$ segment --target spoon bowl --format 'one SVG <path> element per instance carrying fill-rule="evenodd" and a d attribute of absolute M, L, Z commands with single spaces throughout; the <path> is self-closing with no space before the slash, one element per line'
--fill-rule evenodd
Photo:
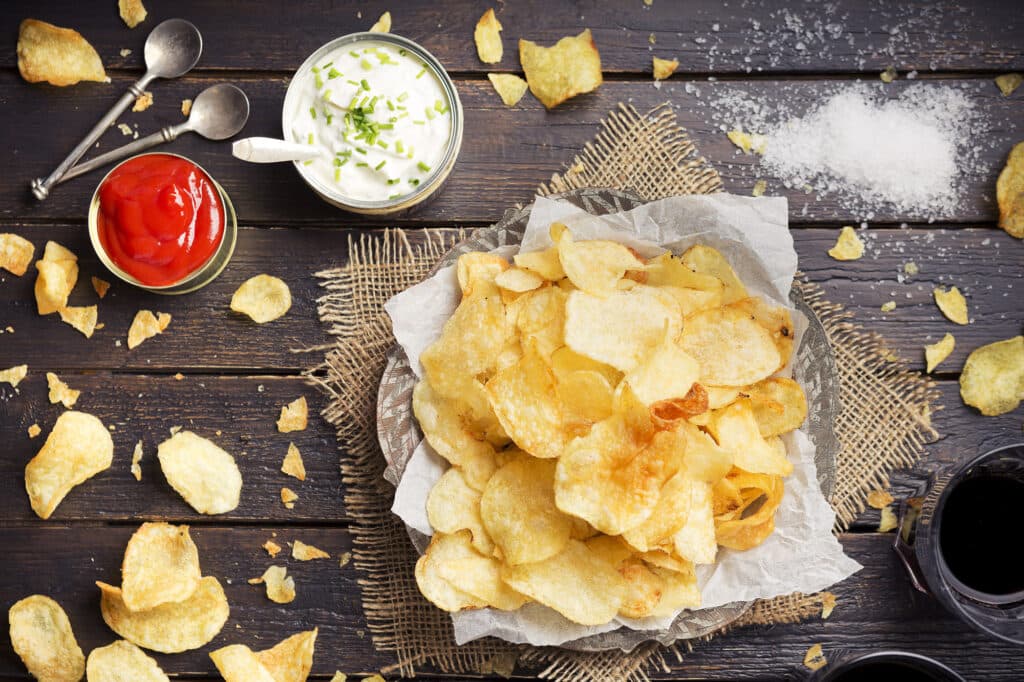
<path fill-rule="evenodd" d="M 241 131 L 248 119 L 250 110 L 248 98 L 242 90 L 231 84 L 217 84 L 206 89 L 197 96 L 193 103 L 188 122 L 191 129 L 203 137 L 213 140 L 221 140 L 229 138 Z"/>
<path fill-rule="evenodd" d="M 197 28 L 190 22 L 183 19 L 170 19 L 162 22 L 152 30 L 146 41 L 144 48 L 144 57 L 148 74 L 157 78 L 175 78 L 183 75 L 193 68 L 198 61 L 202 52 L 202 38 Z"/>

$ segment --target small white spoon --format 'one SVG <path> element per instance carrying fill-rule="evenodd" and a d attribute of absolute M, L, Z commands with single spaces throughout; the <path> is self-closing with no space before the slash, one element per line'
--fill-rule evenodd
<path fill-rule="evenodd" d="M 232 155 L 241 160 L 254 163 L 273 163 L 295 161 L 304 161 L 314 159 L 320 155 L 319 150 L 315 147 L 274 138 L 262 137 L 252 137 L 235 141 L 232 146 Z"/>

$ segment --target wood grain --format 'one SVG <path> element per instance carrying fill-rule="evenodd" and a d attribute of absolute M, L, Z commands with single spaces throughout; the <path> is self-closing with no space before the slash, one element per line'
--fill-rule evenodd
<path fill-rule="evenodd" d="M 82 13 L 74 0 L 54 0 L 43 6 L 21 0 L 0 4 L 0 24 L 9 27 L 0 50 L 0 66 L 14 66 L 14 27 L 27 16 L 77 28 L 95 45 L 108 68 L 141 70 L 141 49 L 147 32 L 161 20 L 179 16 L 193 21 L 204 34 L 204 53 L 197 70 L 258 70 L 293 71 L 311 51 L 337 36 L 368 29 L 384 10 L 392 11 L 394 31 L 424 45 L 452 72 L 518 71 L 517 39 L 526 38 L 547 44 L 590 27 L 606 73 L 651 72 L 651 54 L 679 58 L 681 73 L 756 74 L 776 72 L 877 72 L 892 64 L 902 70 L 971 71 L 1024 68 L 1024 53 L 1020 40 L 1021 17 L 1012 4 L 998 0 L 979 0 L 961 8 L 954 2 L 867 3 L 850 0 L 830 2 L 826 13 L 815 0 L 749 3 L 708 0 L 656 0 L 648 6 L 640 0 L 611 4 L 597 0 L 568 3 L 487 2 L 480 0 L 451 0 L 441 3 L 304 1 L 301 12 L 287 4 L 267 3 L 257 12 L 244 0 L 210 2 L 179 0 L 172 4 L 150 3 L 148 20 L 134 30 L 127 29 L 110 7 Z M 493 7 L 503 26 L 504 59 L 496 66 L 479 62 L 472 40 L 473 27 L 486 8 Z M 118 55 L 125 46 L 134 52 L 125 58 Z"/>
<path fill-rule="evenodd" d="M 599 130 L 600 121 L 621 102 L 628 102 L 642 112 L 668 100 L 693 138 L 699 153 L 714 161 L 729 191 L 749 195 L 756 180 L 766 179 L 769 194 L 788 197 L 792 225 L 859 220 L 869 213 L 844 207 L 842 195 L 806 195 L 801 188 L 788 189 L 758 166 L 758 156 L 740 154 L 719 127 L 731 128 L 736 121 L 714 103 L 728 97 L 747 96 L 773 111 L 800 113 L 836 87 L 835 81 L 805 80 L 700 82 L 692 93 L 693 84 L 671 82 L 656 90 L 651 82 L 609 81 L 594 93 L 575 98 L 550 113 L 529 96 L 514 110 L 504 107 L 487 81 L 462 79 L 457 83 L 466 113 L 464 141 L 458 163 L 440 195 L 413 214 L 391 218 L 365 218 L 342 212 L 318 199 L 289 164 L 250 165 L 231 158 L 228 145 L 186 135 L 163 149 L 188 156 L 208 170 L 227 189 L 243 225 L 311 224 L 334 227 L 401 224 L 435 225 L 494 222 L 506 208 L 530 201 L 537 186 L 566 165 Z M 0 218 L 37 222 L 84 222 L 93 191 L 102 178 L 101 171 L 75 179 L 55 189 L 44 203 L 29 194 L 29 179 L 49 173 L 129 83 L 127 76 L 115 76 L 113 85 L 87 84 L 63 89 L 27 84 L 11 71 L 1 71 L 0 91 L 6 94 L 8 124 L 0 129 L 0 163 L 9 170 L 9 180 L 0 187 Z M 994 183 L 1012 144 L 1024 137 L 1024 93 L 1005 99 L 989 78 L 894 82 L 885 89 L 894 96 L 910 88 L 958 85 L 984 114 L 985 126 L 965 143 L 978 149 L 978 159 L 965 167 L 959 205 L 946 219 L 958 223 L 995 222 Z M 241 136 L 281 136 L 280 110 L 287 84 L 286 78 L 247 74 L 244 78 L 230 77 L 249 94 L 252 116 Z M 155 103 L 148 111 L 121 117 L 143 135 L 181 120 L 180 104 L 220 78 L 187 78 L 153 85 Z M 882 207 L 871 211 L 871 223 L 920 222 L 921 217 Z M 120 146 L 129 140 L 115 127 L 101 139 L 99 152 Z"/>

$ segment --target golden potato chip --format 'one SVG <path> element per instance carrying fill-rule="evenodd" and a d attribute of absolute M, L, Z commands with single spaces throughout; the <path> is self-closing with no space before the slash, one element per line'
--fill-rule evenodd
<path fill-rule="evenodd" d="M 539 275 L 529 270 L 514 267 L 503 271 L 495 277 L 495 283 L 502 289 L 516 293 L 522 293 L 536 289 L 543 285 L 545 280 Z"/>
<path fill-rule="evenodd" d="M 91 279 L 92 286 L 100 299 L 104 298 L 110 287 L 110 283 L 94 276 Z"/>
<path fill-rule="evenodd" d="M 1018 336 L 1013 338 L 985 345 L 974 350 L 968 357 L 959 379 L 961 396 L 965 403 L 978 409 L 983 415 L 992 416 L 1003 414 L 1017 408 L 1024 394 L 1024 336 Z"/>
<path fill-rule="evenodd" d="M 466 481 L 462 473 L 456 466 L 446 472 L 434 485 L 427 498 L 426 507 L 428 520 L 435 531 L 448 534 L 452 534 L 464 529 L 470 532 L 474 547 L 483 555 L 490 556 L 494 549 L 494 543 L 485 528 L 481 515 L 481 493 L 470 486 Z"/>
<path fill-rule="evenodd" d="M 480 516 L 487 534 L 500 549 L 506 563 L 513 565 L 545 560 L 559 553 L 569 541 L 573 519 L 560 511 L 555 504 L 555 461 L 523 457 L 508 463 L 496 471 L 489 480 L 479 503 Z"/>
<path fill-rule="evenodd" d="M 184 117 L 188 117 L 190 114 L 193 100 L 189 98 L 181 100 L 181 112 Z"/>
<path fill-rule="evenodd" d="M 693 564 L 688 562 L 683 570 L 677 570 L 654 566 L 649 569 L 660 579 L 661 598 L 649 615 L 653 617 L 661 617 L 670 615 L 682 609 L 695 609 L 700 608 L 702 601 Z"/>
<path fill-rule="evenodd" d="M 83 334 L 86 338 L 90 338 L 97 327 L 97 305 L 77 307 L 71 306 L 62 308 L 58 311 L 63 322 L 68 324 Z"/>
<path fill-rule="evenodd" d="M 143 648 L 164 653 L 177 653 L 201 647 L 211 641 L 221 630 L 229 615 L 229 604 L 218 579 L 205 575 L 194 593 L 186 601 L 166 603 L 146 611 L 130 612 L 123 602 L 120 588 L 96 581 L 101 591 L 101 613 L 106 624 L 116 633 L 125 639 Z"/>
<path fill-rule="evenodd" d="M 564 345 L 565 307 L 569 295 L 560 287 L 546 287 L 520 297 L 508 307 L 509 318 L 513 320 L 519 335 L 518 347 L 520 351 L 526 348 L 526 339 L 536 343 L 538 353 L 547 358 Z M 508 362 L 500 363 L 499 369 L 507 367 L 520 358 L 508 357 Z"/>
<path fill-rule="evenodd" d="M 622 534 L 623 539 L 639 552 L 646 552 L 663 544 L 685 525 L 691 504 L 693 480 L 684 472 L 679 472 L 666 482 L 660 491 L 659 498 L 650 516 L 645 520 Z"/>
<path fill-rule="evenodd" d="M 261 577 L 248 580 L 249 584 L 265 584 L 267 597 L 276 603 L 283 604 L 292 602 L 296 596 L 294 579 L 287 575 L 287 569 L 283 566 L 271 565 Z"/>
<path fill-rule="evenodd" d="M 489 8 L 481 17 L 477 23 L 474 32 L 474 41 L 476 45 L 478 56 L 481 62 L 492 64 L 500 62 L 503 54 L 503 48 L 500 33 L 503 27 L 496 17 L 493 8 Z"/>
<path fill-rule="evenodd" d="M 892 312 L 896 307 L 896 302 L 891 300 L 881 305 L 879 309 L 883 312 Z"/>
<path fill-rule="evenodd" d="M 568 229 L 557 229 L 552 225 L 552 235 L 557 247 L 560 263 L 569 280 L 579 289 L 594 296 L 604 297 L 614 292 L 617 282 L 630 270 L 643 271 L 646 265 L 625 246 L 615 242 L 603 240 L 593 240 L 575 241 Z"/>
<path fill-rule="evenodd" d="M 693 271 L 680 259 L 668 252 L 648 261 L 645 272 L 647 285 L 663 288 L 673 295 L 680 307 L 682 314 L 686 317 L 699 311 L 719 307 L 724 302 L 725 286 L 722 280 L 711 274 L 701 274 Z"/>
<path fill-rule="evenodd" d="M 96 51 L 82 35 L 72 29 L 62 28 L 36 19 L 26 19 L 20 24 L 17 46 L 19 72 L 24 80 L 31 83 L 46 82 L 58 86 L 68 86 L 82 81 L 109 82 L 100 58 Z"/>
<path fill-rule="evenodd" d="M 821 644 L 814 644 L 806 652 L 803 663 L 805 667 L 811 670 L 817 670 L 825 666 L 828 662 L 822 650 Z"/>
<path fill-rule="evenodd" d="M 30 438 L 34 438 L 38 436 L 41 432 L 41 428 L 36 422 L 28 427 L 27 431 Z"/>
<path fill-rule="evenodd" d="M 940 288 L 934 288 L 933 293 L 936 304 L 948 320 L 961 325 L 967 325 L 969 321 L 967 302 L 957 287 L 953 286 L 948 290 L 944 290 Z"/>
<path fill-rule="evenodd" d="M 560 401 L 564 409 L 564 427 L 569 433 L 582 435 L 588 431 L 591 425 L 610 416 L 613 410 L 614 389 L 603 374 L 594 370 L 580 370 L 561 374 L 556 373 L 556 390 Z"/>
<path fill-rule="evenodd" d="M 271 557 L 275 557 L 282 550 L 281 546 L 272 540 L 267 540 L 262 546 L 267 552 Z"/>
<path fill-rule="evenodd" d="M 389 11 L 385 11 L 369 30 L 371 32 L 389 33 L 391 31 L 392 23 L 392 18 Z"/>
<path fill-rule="evenodd" d="M 708 400 L 706 391 L 702 384 L 694 382 L 685 397 L 658 401 L 650 406 L 650 415 L 652 422 L 660 430 L 674 430 L 680 423 L 698 421 L 705 423 L 703 419 L 708 409 Z"/>
<path fill-rule="evenodd" d="M 836 243 L 828 252 L 829 256 L 836 260 L 843 261 L 858 260 L 863 256 L 865 248 L 863 243 L 852 226 L 844 226 L 841 231 Z"/>
<path fill-rule="evenodd" d="M 645 286 L 638 286 L 628 291 L 617 291 L 603 298 L 580 291 L 571 292 L 566 303 L 565 342 L 572 350 L 593 360 L 610 365 L 622 371 L 634 369 L 664 338 L 676 338 L 683 326 L 677 305 L 670 295 L 656 288 Z"/>
<path fill-rule="evenodd" d="M 886 506 L 881 509 L 880 520 L 877 532 L 882 533 L 887 533 L 897 528 L 899 524 L 898 519 L 891 506 Z"/>
<path fill-rule="evenodd" d="M 68 250 L 55 242 L 50 241 L 46 245 L 43 258 L 36 263 L 38 274 L 34 289 L 39 315 L 47 315 L 66 307 L 69 294 L 77 281 L 78 273 L 77 257 Z"/>
<path fill-rule="evenodd" d="M 808 409 L 805 395 L 800 385 L 792 379 L 783 377 L 771 377 L 743 389 L 743 393 L 748 397 L 761 436 L 765 438 L 786 433 L 800 427 L 806 418 Z"/>
<path fill-rule="evenodd" d="M 518 75 L 501 73 L 488 73 L 487 76 L 495 90 L 499 95 L 504 104 L 509 107 L 515 106 L 521 99 L 525 93 L 528 87 L 528 83 Z"/>
<path fill-rule="evenodd" d="M 688 422 L 683 422 L 679 427 L 685 437 L 685 449 L 683 458 L 686 474 L 689 478 L 710 483 L 714 483 L 727 475 L 733 466 L 734 456 L 732 452 L 720 447 L 709 435 L 693 424 Z"/>
<path fill-rule="evenodd" d="M 288 450 L 281 467 L 282 472 L 301 481 L 306 480 L 306 472 L 301 454 L 297 447 L 293 443 L 289 443 Z"/>
<path fill-rule="evenodd" d="M 460 256 L 456 265 L 457 279 L 464 298 L 492 294 L 495 290 L 494 281 L 497 275 L 510 267 L 508 261 L 498 255 L 480 252 L 470 252 Z"/>
<path fill-rule="evenodd" d="M 152 311 L 146 310 L 139 310 L 135 316 L 128 332 L 128 348 L 132 350 L 144 341 L 161 333 L 166 329 L 171 320 L 171 315 L 164 313 L 154 315 Z"/>
<path fill-rule="evenodd" d="M 520 39 L 519 44 L 520 62 L 523 68 L 532 93 L 549 109 L 572 97 L 595 90 L 602 82 L 600 57 L 592 38 L 590 30 L 586 29 L 577 36 L 563 38 L 550 48 L 542 47 L 531 41 Z"/>
<path fill-rule="evenodd" d="M 740 389 L 732 387 L 704 386 L 706 392 L 708 397 L 708 410 L 714 410 L 719 409 L 728 405 L 737 399 L 740 394 Z"/>
<path fill-rule="evenodd" d="M 464 610 L 482 608 L 486 606 L 486 602 L 473 596 L 452 584 L 441 575 L 439 562 L 434 560 L 438 554 L 437 549 L 432 555 L 429 547 L 435 547 L 435 543 L 444 543 L 444 534 L 439 533 L 434 535 L 426 553 L 420 557 L 415 566 L 415 577 L 420 591 L 426 599 L 442 610 L 453 613 Z"/>
<path fill-rule="evenodd" d="M 286 314 L 290 308 L 292 303 L 290 289 L 282 279 L 265 274 L 261 274 L 253 277 L 244 282 L 233 294 L 230 305 L 231 310 L 248 315 L 254 322 L 261 324 L 275 320 Z"/>
<path fill-rule="evenodd" d="M 424 380 L 418 383 L 413 392 L 413 410 L 425 438 L 438 454 L 452 464 L 461 468 L 467 482 L 477 490 L 482 490 L 495 467 L 495 450 L 491 444 L 470 434 L 466 428 L 462 416 L 455 402 L 438 397 L 429 382 Z"/>
<path fill-rule="evenodd" d="M 71 489 L 111 466 L 113 453 L 113 443 L 109 433 L 100 420 L 89 414 L 73 411 L 67 411 L 59 416 L 49 436 L 41 449 L 25 467 L 25 485 L 33 511 L 44 520 L 48 518 Z"/>
<path fill-rule="evenodd" d="M 132 108 L 132 112 L 141 112 L 146 110 L 152 106 L 153 102 L 153 97 L 152 92 L 144 91 L 142 95 L 138 96 L 135 101 Z"/>
<path fill-rule="evenodd" d="M 285 433 L 305 430 L 308 423 L 308 405 L 304 395 L 281 408 L 279 419 L 277 421 L 277 428 L 279 432 Z"/>
<path fill-rule="evenodd" d="M 147 12 L 141 0 L 118 0 L 118 4 L 120 16 L 125 23 L 130 28 L 134 28 L 145 20 L 147 16 Z"/>
<path fill-rule="evenodd" d="M 946 333 L 942 339 L 933 344 L 926 344 L 924 347 L 927 366 L 925 371 L 929 373 L 952 353 L 955 347 L 955 339 L 952 334 Z"/>
<path fill-rule="evenodd" d="M 201 574 L 197 547 L 191 539 L 188 525 L 177 526 L 161 522 L 148 522 L 141 525 L 128 542 L 122 565 L 122 600 L 129 611 L 144 611 L 166 603 L 181 602 L 189 598 L 199 586 Z"/>
<path fill-rule="evenodd" d="M 694 564 L 709 564 L 714 562 L 717 553 L 711 484 L 694 480 L 691 486 L 691 500 L 686 522 L 672 537 L 672 546 L 678 556 Z"/>
<path fill-rule="evenodd" d="M 210 652 L 210 657 L 226 682 L 276 682 L 275 679 L 259 660 L 254 652 L 244 645 L 234 644 Z"/>
<path fill-rule="evenodd" d="M 782 359 L 773 338 L 767 329 L 759 324 L 746 312 L 729 306 L 701 312 L 688 318 L 680 336 L 680 346 L 697 361 L 701 368 L 701 383 L 719 386 L 743 386 L 755 383 L 769 376 L 779 368 Z"/>
<path fill-rule="evenodd" d="M 31 674 L 38 680 L 48 682 L 78 682 L 85 673 L 85 658 L 76 640 L 66 613 L 56 601 L 44 595 L 32 595 L 13 604 L 9 610 L 10 636 L 12 646 Z"/>
<path fill-rule="evenodd" d="M 999 226 L 1009 234 L 1019 239 L 1024 237 L 1024 141 L 1015 145 L 1008 156 L 1006 165 L 998 177 L 996 188 L 996 196 L 999 209 Z"/>
<path fill-rule="evenodd" d="M 894 500 L 893 496 L 888 491 L 877 489 L 869 492 L 867 496 L 867 502 L 870 507 L 877 509 L 881 509 L 891 504 Z"/>
<path fill-rule="evenodd" d="M 618 564 L 612 564 L 625 581 L 626 585 L 621 606 L 618 611 L 619 615 L 630 618 L 644 618 L 650 616 L 661 600 L 661 581 L 643 561 L 635 558 L 630 558 Z"/>
<path fill-rule="evenodd" d="M 47 372 L 46 375 L 49 391 L 49 400 L 51 404 L 62 403 L 66 409 L 72 408 L 75 404 L 80 395 L 81 391 L 71 389 L 52 372 Z"/>
<path fill-rule="evenodd" d="M 311 670 L 318 628 L 312 630 L 301 632 L 284 639 L 273 647 L 256 653 L 256 658 L 271 675 L 275 682 L 305 682 Z"/>
<path fill-rule="evenodd" d="M 731 451 L 734 455 L 734 465 L 748 472 L 787 476 L 792 473 L 793 465 L 787 458 L 784 448 L 780 454 L 761 434 L 758 423 L 755 417 L 750 399 L 741 399 L 716 413 L 707 427 L 721 448 Z"/>
<path fill-rule="evenodd" d="M 672 338 L 667 337 L 642 359 L 638 365 L 628 371 L 624 377 L 639 400 L 648 406 L 661 401 L 686 397 L 699 377 L 701 369 L 696 360 L 678 346 Z"/>
<path fill-rule="evenodd" d="M 330 554 L 314 546 L 301 542 L 303 541 L 296 540 L 293 545 L 292 550 L 292 557 L 297 560 L 302 561 L 306 561 L 326 558 L 330 558 Z"/>
<path fill-rule="evenodd" d="M 778 370 L 788 364 L 793 351 L 794 337 L 794 328 L 791 315 L 787 308 L 771 304 L 760 297 L 754 296 L 734 302 L 728 306 L 739 310 L 750 317 L 769 332 L 780 356 Z"/>
<path fill-rule="evenodd" d="M 168 676 L 164 673 L 155 660 L 147 655 L 137 646 L 123 639 L 102 647 L 96 648 L 89 654 L 86 665 L 86 675 L 88 682 L 170 682 Z"/>
<path fill-rule="evenodd" d="M 686 251 L 682 257 L 683 264 L 696 273 L 713 276 L 720 280 L 724 286 L 722 304 L 729 304 L 748 297 L 746 289 L 725 257 L 714 248 L 702 245 L 695 245 Z"/>
<path fill-rule="evenodd" d="M 35 248 L 31 241 L 12 233 L 0 233 L 0 267 L 17 276 L 23 276 L 32 260 Z"/>
<path fill-rule="evenodd" d="M 136 443 L 132 456 L 130 470 L 136 481 L 141 481 L 142 472 L 141 471 L 140 463 L 143 456 L 143 444 L 141 440 Z"/>
<path fill-rule="evenodd" d="M 517 363 L 498 371 L 485 386 L 490 405 L 504 430 L 521 449 L 537 457 L 554 458 L 562 454 L 566 438 L 563 428 L 564 419 L 562 406 L 558 399 L 553 373 L 537 350 L 536 344 L 530 343 L 524 350 L 524 355 Z"/>
<path fill-rule="evenodd" d="M 295 501 L 298 499 L 298 495 L 293 491 L 286 487 L 282 487 L 280 493 L 281 500 L 285 507 L 293 510 Z"/>
<path fill-rule="evenodd" d="M 4 370 L 0 370 L 0 382 L 4 382 L 8 383 L 13 387 L 17 387 L 20 382 L 24 379 L 28 371 L 28 365 L 19 365 Z"/>
<path fill-rule="evenodd" d="M 653 75 L 655 80 L 663 80 L 668 78 L 675 72 L 679 65 L 677 58 L 669 60 L 653 57 Z"/>
<path fill-rule="evenodd" d="M 504 583 L 500 576 L 501 562 L 488 555 L 482 555 L 473 548 L 469 531 L 463 530 L 455 534 L 436 533 L 433 537 L 431 543 L 427 550 L 428 561 L 434 563 L 439 576 L 452 585 L 457 585 L 458 589 L 483 602 L 488 606 L 502 610 L 516 610 L 529 600 Z"/>
<path fill-rule="evenodd" d="M 337 670 L 334 675 L 329 682 L 347 682 L 347 675 Z"/>
<path fill-rule="evenodd" d="M 557 246 L 542 250 L 530 252 L 521 252 L 514 256 L 515 265 L 519 267 L 536 273 L 548 281 L 556 282 L 566 277 L 559 258 Z"/>
<path fill-rule="evenodd" d="M 503 565 L 501 572 L 502 579 L 515 590 L 558 612 L 573 622 L 584 625 L 600 625 L 608 622 L 616 615 L 622 605 L 627 586 L 625 580 L 614 567 L 579 541 L 571 539 L 560 553 L 544 561 L 515 565 Z"/>
<path fill-rule="evenodd" d="M 162 470 L 168 482 L 194 510 L 204 514 L 219 514 L 229 512 L 238 506 L 242 484 L 241 474 L 232 456 L 212 442 L 189 431 L 181 431 L 159 444 L 157 456 Z"/>
<path fill-rule="evenodd" d="M 837 602 L 836 597 L 832 592 L 821 592 L 822 609 L 821 616 L 823 620 L 828 619 L 834 610 Z"/>
<path fill-rule="evenodd" d="M 765 154 L 767 143 L 767 139 L 765 135 L 754 133 L 747 133 L 740 129 L 734 129 L 727 132 L 727 137 L 736 147 L 740 148 L 743 152 L 748 154 L 752 152 L 759 154 Z"/>
<path fill-rule="evenodd" d="M 784 487 L 781 477 L 737 471 L 729 476 L 743 501 L 740 506 L 715 518 L 715 527 L 716 541 L 721 546 L 740 551 L 748 550 L 762 543 L 774 530 L 774 517 L 784 493 Z M 763 501 L 751 514 L 750 510 L 759 500 Z"/>
<path fill-rule="evenodd" d="M 1020 73 L 1005 73 L 994 78 L 995 82 L 1004 97 L 1010 96 L 1024 81 L 1024 76 Z"/>

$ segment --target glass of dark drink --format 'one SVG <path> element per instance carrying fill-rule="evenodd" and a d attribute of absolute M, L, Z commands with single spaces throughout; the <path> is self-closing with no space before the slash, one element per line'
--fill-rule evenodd
<path fill-rule="evenodd" d="M 963 677 L 945 665 L 933 659 L 914 653 L 899 651 L 881 651 L 849 657 L 842 659 L 818 671 L 811 677 L 809 682 L 879 682 L 890 680 L 901 682 L 965 682 Z"/>
<path fill-rule="evenodd" d="M 1024 644 L 1024 569 L 1017 558 L 1024 533 L 1021 510 L 1024 503 L 1024 443 L 997 449 L 975 458 L 942 476 L 925 497 L 904 501 L 895 549 L 907 567 L 916 588 L 934 596 L 949 610 L 973 627 L 987 634 L 1011 643 Z"/>

